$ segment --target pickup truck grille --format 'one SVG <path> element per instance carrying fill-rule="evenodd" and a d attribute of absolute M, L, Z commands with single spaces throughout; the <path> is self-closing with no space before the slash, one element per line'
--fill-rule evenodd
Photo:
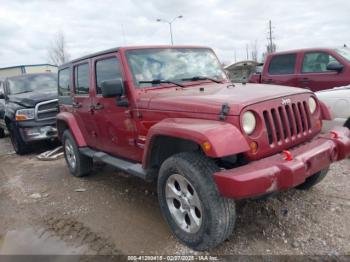
<path fill-rule="evenodd" d="M 38 121 L 50 120 L 55 119 L 59 111 L 58 106 L 58 99 L 53 99 L 55 100 L 51 100 L 38 103 L 35 108 L 35 119 Z"/>
<path fill-rule="evenodd" d="M 287 143 L 293 140 L 307 136 L 311 133 L 312 129 L 311 124 L 310 114 L 308 105 L 306 101 L 300 101 L 286 105 L 278 106 L 278 107 L 263 111 L 263 117 L 267 132 L 268 138 L 269 143 L 271 146 L 279 144 Z"/>

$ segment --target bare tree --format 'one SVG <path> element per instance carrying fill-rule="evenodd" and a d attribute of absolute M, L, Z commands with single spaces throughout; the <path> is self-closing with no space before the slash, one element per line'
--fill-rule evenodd
<path fill-rule="evenodd" d="M 51 63 L 55 65 L 60 65 L 68 61 L 70 56 L 69 55 L 67 51 L 67 46 L 65 37 L 63 32 L 59 31 L 55 36 L 55 37 L 52 41 L 48 49 L 48 58 L 50 62 Z"/>
<path fill-rule="evenodd" d="M 256 40 L 252 42 L 251 45 L 251 57 L 253 61 L 257 62 L 258 60 L 258 53 L 257 40 Z"/>

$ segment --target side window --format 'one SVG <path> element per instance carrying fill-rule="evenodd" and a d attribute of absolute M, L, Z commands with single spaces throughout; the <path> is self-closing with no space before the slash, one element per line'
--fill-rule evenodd
<path fill-rule="evenodd" d="M 120 65 L 118 59 L 115 57 L 111 57 L 113 58 L 109 58 L 102 60 L 97 61 L 96 64 L 95 68 L 96 74 L 96 90 L 97 94 L 101 94 L 102 92 L 101 86 L 103 81 L 115 79 L 120 78 L 122 78 L 120 69 Z"/>
<path fill-rule="evenodd" d="M 302 72 L 304 73 L 323 72 L 327 72 L 327 65 L 332 62 L 340 63 L 334 58 L 334 57 L 327 53 L 323 52 L 314 52 L 310 53 L 305 53 L 302 68 Z"/>
<path fill-rule="evenodd" d="M 296 61 L 296 54 L 287 54 L 285 55 L 279 55 L 273 56 L 270 62 L 269 68 L 268 70 L 271 75 L 288 74 L 293 74 L 294 72 L 295 65 Z"/>
<path fill-rule="evenodd" d="M 58 95 L 61 96 L 70 96 L 70 75 L 70 68 L 66 68 L 64 69 L 59 71 L 58 76 Z"/>
<path fill-rule="evenodd" d="M 82 64 L 75 67 L 75 94 L 80 95 L 88 95 L 89 93 L 89 64 L 87 63 L 83 64 Z"/>

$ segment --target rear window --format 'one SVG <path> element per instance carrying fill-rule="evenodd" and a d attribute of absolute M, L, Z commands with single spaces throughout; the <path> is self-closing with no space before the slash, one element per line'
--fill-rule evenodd
<path fill-rule="evenodd" d="M 70 68 L 65 68 L 67 69 L 60 70 L 58 74 L 58 92 L 59 96 L 70 96 L 70 74 Z"/>
<path fill-rule="evenodd" d="M 88 63 L 84 63 L 86 64 L 82 64 L 75 67 L 75 94 L 82 95 L 88 95 L 89 93 L 89 67 Z"/>
<path fill-rule="evenodd" d="M 296 54 L 287 54 L 285 55 L 279 55 L 273 56 L 270 62 L 269 69 L 269 74 L 273 75 L 288 74 L 293 74 L 294 72 L 295 65 L 296 59 Z"/>

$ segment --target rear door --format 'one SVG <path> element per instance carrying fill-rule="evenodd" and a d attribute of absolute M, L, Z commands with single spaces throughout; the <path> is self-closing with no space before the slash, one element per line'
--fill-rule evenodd
<path fill-rule="evenodd" d="M 307 52 L 303 53 L 302 65 L 301 66 L 301 71 L 298 77 L 299 86 L 303 88 L 307 88 L 313 91 L 318 91 L 348 84 L 348 82 L 343 71 L 339 73 L 335 71 L 331 71 L 327 70 L 327 65 L 332 62 L 342 64 L 337 59 L 330 54 L 326 52 L 322 51 L 317 51 L 315 52 Z"/>
<path fill-rule="evenodd" d="M 88 146 L 95 148 L 97 144 L 96 141 L 96 132 L 94 129 L 94 125 L 93 116 L 91 110 L 92 103 L 91 90 L 91 73 L 90 62 L 91 61 L 87 60 L 78 64 L 74 65 L 73 69 L 74 75 L 74 87 L 73 91 L 74 95 L 72 106 L 73 108 L 73 113 L 78 123 L 79 127 L 83 134 Z"/>
<path fill-rule="evenodd" d="M 102 82 L 107 80 L 118 79 L 118 78 L 123 80 L 124 76 L 121 63 L 120 58 L 118 53 L 113 53 L 99 57 L 98 57 L 93 60 L 94 76 L 93 87 L 94 85 L 95 96 L 93 100 L 93 106 L 95 125 L 98 138 L 97 141 L 99 149 L 113 155 L 137 161 L 141 158 L 142 150 L 135 145 L 135 138 L 136 130 L 134 120 L 131 115 L 129 106 L 125 106 L 117 105 L 116 98 L 104 98 L 102 95 Z M 127 100 L 128 92 L 123 99 Z"/>
<path fill-rule="evenodd" d="M 267 84 L 271 84 L 291 86 L 296 86 L 297 82 L 296 75 L 296 67 L 297 53 L 290 53 L 288 54 L 284 54 L 272 55 L 264 68 L 264 73 L 263 71 L 261 82 Z"/>

